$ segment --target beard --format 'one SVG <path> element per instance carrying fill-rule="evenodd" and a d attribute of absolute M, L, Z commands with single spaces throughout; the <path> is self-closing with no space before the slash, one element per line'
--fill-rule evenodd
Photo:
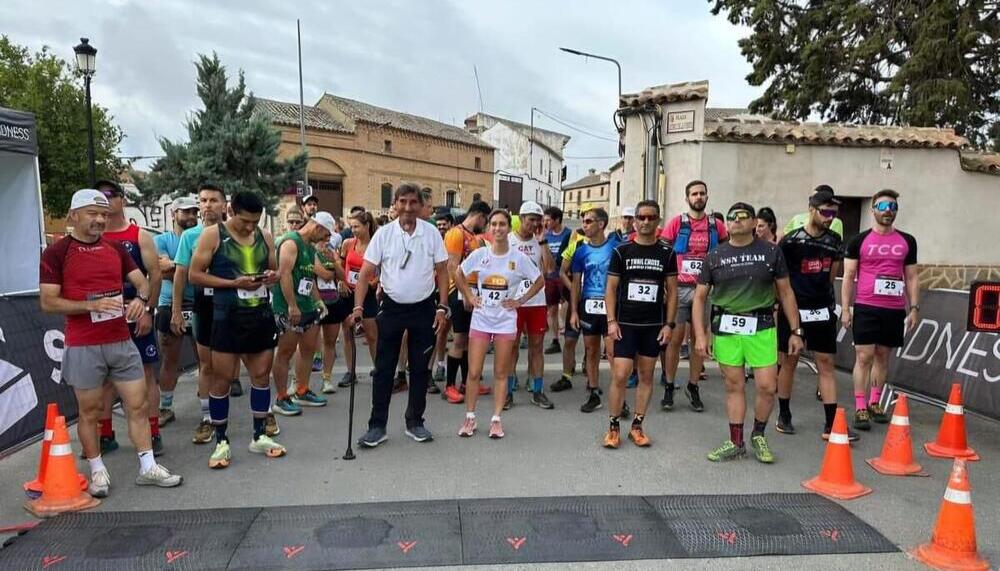
<path fill-rule="evenodd" d="M 691 210 L 695 212 L 703 212 L 707 205 L 707 201 L 699 201 L 691 202 L 689 199 L 688 203 Z"/>

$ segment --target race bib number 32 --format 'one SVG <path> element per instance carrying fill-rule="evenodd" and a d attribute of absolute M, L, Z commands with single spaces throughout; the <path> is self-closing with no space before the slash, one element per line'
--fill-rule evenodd
<path fill-rule="evenodd" d="M 886 278 L 880 277 L 875 280 L 874 291 L 876 295 L 899 297 L 904 295 L 904 281 L 894 278 Z"/>
<path fill-rule="evenodd" d="M 605 301 L 602 299 L 586 299 L 584 305 L 584 312 L 591 315 L 606 315 L 606 310 Z"/>
<path fill-rule="evenodd" d="M 753 317 L 736 315 L 723 314 L 720 321 L 719 332 L 738 335 L 752 335 L 756 333 L 757 329 L 757 318 Z"/>
<path fill-rule="evenodd" d="M 629 283 L 627 290 L 627 299 L 631 301 L 656 303 L 658 291 L 658 284 Z"/>

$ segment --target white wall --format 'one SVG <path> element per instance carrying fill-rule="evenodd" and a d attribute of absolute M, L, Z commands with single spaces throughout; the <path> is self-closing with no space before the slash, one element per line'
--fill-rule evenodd
<path fill-rule="evenodd" d="M 529 148 L 529 138 L 504 124 L 497 122 L 480 135 L 481 139 L 495 148 L 494 163 L 496 170 L 523 178 L 522 200 L 538 201 L 543 205 L 559 205 L 561 198 L 561 171 L 563 163 L 560 158 L 541 145 L 534 144 Z M 494 175 L 494 201 L 499 200 L 499 176 Z"/>

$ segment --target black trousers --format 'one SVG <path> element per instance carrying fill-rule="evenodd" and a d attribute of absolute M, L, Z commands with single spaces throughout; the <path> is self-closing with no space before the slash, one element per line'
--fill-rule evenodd
<path fill-rule="evenodd" d="M 375 362 L 375 371 L 371 414 L 368 426 L 386 428 L 395 372 L 398 363 L 404 332 L 408 333 L 407 346 L 410 375 L 408 402 L 405 416 L 406 428 L 424 425 L 423 414 L 425 410 L 427 385 L 431 376 L 430 362 L 436 338 L 433 326 L 436 309 L 433 296 L 414 304 L 400 304 L 385 295 L 375 321 L 378 328 Z"/>

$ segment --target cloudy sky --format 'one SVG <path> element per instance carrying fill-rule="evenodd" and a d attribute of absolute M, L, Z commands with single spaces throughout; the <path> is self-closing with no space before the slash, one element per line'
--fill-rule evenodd
<path fill-rule="evenodd" d="M 746 32 L 711 14 L 705 0 L 643 1 L 549 0 L 456 0 L 342 1 L 300 0 L 292 2 L 181 0 L 159 1 L 98 0 L 78 1 L 4 0 L 0 5 L 1 32 L 33 51 L 47 45 L 67 59 L 73 59 L 72 47 L 85 35 L 99 51 L 93 88 L 95 101 L 109 108 L 127 135 L 120 151 L 127 156 L 160 154 L 157 137 L 184 138 L 184 118 L 199 105 L 194 88 L 196 54 L 215 51 L 233 73 L 243 68 L 249 88 L 258 96 L 297 102 L 296 18 L 302 19 L 305 102 L 309 105 L 328 92 L 458 125 L 481 105 L 473 69 L 477 67 L 485 112 L 528 123 L 533 106 L 598 136 L 614 138 L 611 116 L 616 104 L 617 83 L 614 65 L 559 52 L 559 45 L 613 57 L 621 62 L 624 93 L 659 84 L 702 79 L 711 81 L 710 106 L 743 107 L 761 91 L 743 80 L 749 70 L 736 42 Z M 586 174 L 587 167 L 605 168 L 616 160 L 616 143 L 579 132 L 536 114 L 536 125 L 572 135 L 566 154 L 568 158 L 570 179 Z"/>

